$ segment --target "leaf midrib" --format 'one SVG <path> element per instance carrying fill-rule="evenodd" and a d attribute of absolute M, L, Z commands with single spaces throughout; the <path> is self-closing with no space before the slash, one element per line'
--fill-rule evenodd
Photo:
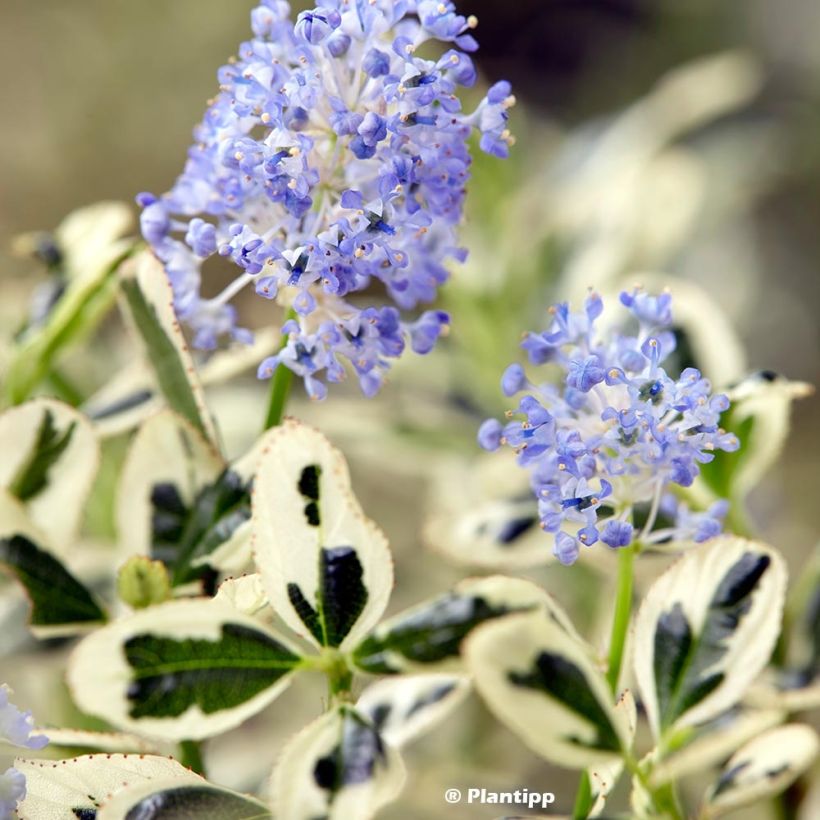
<path fill-rule="evenodd" d="M 205 664 L 187 661 L 161 664 L 148 669 L 138 669 L 131 667 L 133 673 L 131 677 L 136 680 L 160 675 L 191 671 L 208 671 L 214 669 L 262 669 L 266 670 L 289 669 L 296 669 L 304 665 L 303 660 L 297 660 L 292 663 L 265 661 L 239 663 L 216 658 L 212 663 Z"/>

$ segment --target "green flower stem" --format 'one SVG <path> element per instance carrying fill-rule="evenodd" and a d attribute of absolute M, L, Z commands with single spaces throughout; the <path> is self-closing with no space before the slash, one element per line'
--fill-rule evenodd
<path fill-rule="evenodd" d="M 616 598 L 611 635 L 607 679 L 613 695 L 617 695 L 617 686 L 620 675 L 627 632 L 630 620 L 632 602 L 633 568 L 636 546 L 632 544 L 619 550 Z M 581 776 L 573 811 L 573 819 L 580 820 L 587 817 L 592 806 L 592 798 L 591 785 L 586 770 Z"/>
<path fill-rule="evenodd" d="M 288 368 L 280 364 L 276 369 L 273 376 L 264 428 L 266 430 L 281 424 L 293 380 L 293 372 Z M 295 312 L 291 307 L 285 317 L 285 322 L 295 318 Z M 283 338 L 280 350 L 286 345 L 287 340 Z"/>
<path fill-rule="evenodd" d="M 583 820 L 588 817 L 590 811 L 592 806 L 592 797 L 590 780 L 586 769 L 582 774 L 577 792 L 574 806 L 572 816 L 574 820 Z"/>
<path fill-rule="evenodd" d="M 205 769 L 200 742 L 191 740 L 185 740 L 180 743 L 179 750 L 179 757 L 180 763 L 201 775 L 205 776 Z"/>
<path fill-rule="evenodd" d="M 627 632 L 629 626 L 632 604 L 633 569 L 636 546 L 633 544 L 619 549 L 616 599 L 610 643 L 607 679 L 613 695 L 617 695 L 617 686 L 620 675 Z"/>

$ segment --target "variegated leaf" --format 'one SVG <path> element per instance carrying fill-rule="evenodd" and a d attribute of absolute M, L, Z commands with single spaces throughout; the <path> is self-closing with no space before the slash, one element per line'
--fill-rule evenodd
<path fill-rule="evenodd" d="M 813 683 L 803 686 L 784 688 L 774 685 L 770 682 L 762 682 L 751 687 L 743 700 L 749 705 L 756 708 L 781 710 L 786 713 L 796 713 L 820 709 L 820 679 L 816 679 Z"/>
<path fill-rule="evenodd" d="M 212 818 L 216 820 L 271 820 L 272 816 L 269 808 L 257 799 L 205 782 L 180 782 L 176 777 L 133 785 L 121 790 L 104 802 L 95 820 L 173 820 L 177 818 Z"/>
<path fill-rule="evenodd" d="M 138 361 L 116 375 L 111 379 L 83 405 L 83 410 L 94 425 L 97 435 L 102 438 L 119 435 L 129 431 L 164 406 L 162 395 L 157 389 L 151 371 L 146 362 Z M 260 361 L 274 352 L 280 341 L 280 333 L 273 327 L 262 329 L 255 333 L 253 343 L 249 345 L 241 344 L 222 350 L 215 351 L 199 364 L 198 374 L 204 388 L 219 385 L 257 366 Z"/>
<path fill-rule="evenodd" d="M 57 761 L 17 759 L 14 765 L 26 778 L 26 796 L 18 808 L 20 820 L 82 820 L 97 817 L 96 813 L 104 801 L 124 788 L 149 781 L 165 781 L 172 777 L 180 784 L 205 784 L 204 780 L 171 758 L 147 755 L 98 754 Z"/>
<path fill-rule="evenodd" d="M 301 732 L 288 744 L 274 772 L 273 783 L 274 816 L 294 820 L 313 820 L 319 816 L 329 820 L 368 820 L 383 806 L 397 797 L 405 782 L 405 769 L 398 752 L 384 741 L 370 721 L 350 706 L 340 706 L 327 713 Z"/>
<path fill-rule="evenodd" d="M 464 580 L 450 592 L 420 604 L 381 623 L 353 650 L 352 659 L 359 668 L 372 674 L 394 674 L 411 671 L 430 671 L 435 668 L 459 668 L 459 656 L 462 642 L 471 631 L 484 622 L 512 613 L 546 607 L 562 629 L 574 635 L 574 630 L 567 617 L 542 589 L 527 581 L 501 576 L 492 577 Z"/>
<path fill-rule="evenodd" d="M 618 759 L 601 762 L 588 768 L 587 773 L 590 785 L 592 800 L 592 806 L 589 813 L 590 817 L 600 817 L 606 808 L 606 801 L 620 778 L 624 768 L 623 760 Z M 626 727 L 628 736 L 627 740 L 629 748 L 633 745 L 637 728 L 637 707 L 631 690 L 624 690 L 615 706 L 615 710 Z"/>
<path fill-rule="evenodd" d="M 526 473 L 518 468 L 512 451 L 442 464 L 435 476 L 430 505 L 431 511 L 424 528 L 424 538 L 432 548 L 453 560 L 463 564 L 503 569 L 519 567 L 538 566 L 554 561 L 551 539 L 545 537 L 540 527 L 537 506 L 529 485 Z"/>
<path fill-rule="evenodd" d="M 387 742 L 397 747 L 402 746 L 424 733 L 446 717 L 466 696 L 471 688 L 467 676 L 439 673 L 388 678 L 373 684 L 365 689 L 356 705 L 357 711 L 367 717 Z"/>
<path fill-rule="evenodd" d="M 108 732 L 73 729 L 57 729 L 49 727 L 47 731 L 49 742 L 49 748 L 60 747 L 76 749 L 85 749 L 110 753 L 118 752 L 122 753 L 159 754 L 161 744 L 154 743 L 136 735 L 122 732 Z"/>
<path fill-rule="evenodd" d="M 184 419 L 170 411 L 161 411 L 146 421 L 134 438 L 122 469 L 116 503 L 116 518 L 122 555 L 151 555 L 170 563 L 174 562 L 190 511 L 199 495 L 208 487 L 214 484 L 225 469 L 225 463 L 209 442 Z"/>
<path fill-rule="evenodd" d="M 302 663 L 299 653 L 265 625 L 220 601 L 193 599 L 159 604 L 117 621 L 85 638 L 70 656 L 67 677 L 76 704 L 87 713 L 103 718 L 117 727 L 162 740 L 202 739 L 233 728 L 274 700 L 289 684 L 290 674 Z"/>
<path fill-rule="evenodd" d="M 134 329 L 142 341 L 146 355 L 152 366 L 158 386 L 169 406 L 215 445 L 217 437 L 205 399 L 201 383 L 173 307 L 173 294 L 170 283 L 161 263 L 150 251 L 144 251 L 122 268 L 121 285 Z"/>
<path fill-rule="evenodd" d="M 742 446 L 735 452 L 723 454 L 712 462 L 701 466 L 703 479 L 717 496 L 741 500 L 758 484 L 780 455 L 788 435 L 792 405 L 795 400 L 806 397 L 813 392 L 813 387 L 807 383 L 791 381 L 770 371 L 760 371 L 752 374 L 727 391 L 732 403 L 730 410 L 721 419 L 721 424 L 738 437 Z"/>
<path fill-rule="evenodd" d="M 476 688 L 493 713 L 539 755 L 563 767 L 583 768 L 617 761 L 631 743 L 630 721 L 625 709 L 618 713 L 603 673 L 595 664 L 588 647 L 564 629 L 544 610 L 502 618 L 481 627 L 466 641 L 465 654 L 468 669 L 473 675 Z"/>
<path fill-rule="evenodd" d="M 385 535 L 362 511 L 351 490 L 347 465 L 342 455 L 319 432 L 290 418 L 267 435 L 253 491 L 253 533 L 254 555 L 272 605 L 290 627 L 318 645 L 348 647 L 374 626 L 385 610 L 393 584 L 392 560 Z"/>
<path fill-rule="evenodd" d="M 59 559 L 39 544 L 16 532 L 9 536 L 0 537 L 0 567 L 7 568 L 25 590 L 31 605 L 30 624 L 32 631 L 37 637 L 44 638 L 62 636 L 84 631 L 108 620 L 105 611 L 94 595 L 63 565 Z"/>
<path fill-rule="evenodd" d="M 705 543 L 685 555 L 652 585 L 637 616 L 634 639 L 634 669 L 653 732 L 657 739 L 673 730 L 707 721 L 736 704 L 769 659 L 779 630 L 786 584 L 786 567 L 780 555 L 767 545 L 725 535 Z"/>
<path fill-rule="evenodd" d="M 5 374 L 5 390 L 13 403 L 23 402 L 44 378 L 62 353 L 90 335 L 112 306 L 116 296 L 116 269 L 133 247 L 134 239 L 120 239 L 134 221 L 129 205 L 118 202 L 101 202 L 73 212 L 58 227 L 53 238 L 42 234 L 20 237 L 16 249 L 23 252 L 36 250 L 40 255 L 44 247 L 51 263 L 59 273 L 45 299 L 34 305 L 25 327 L 15 346 Z"/>
<path fill-rule="evenodd" d="M 0 416 L 0 485 L 24 504 L 32 521 L 45 535 L 55 551 L 61 555 L 66 555 L 74 544 L 87 497 L 99 464 L 99 446 L 91 426 L 85 417 L 69 406 L 51 399 L 37 399 L 7 411 Z"/>
<path fill-rule="evenodd" d="M 705 804 L 700 816 L 704 818 L 717 817 L 738 808 L 780 793 L 808 768 L 817 756 L 820 743 L 816 732 L 807 725 L 791 724 L 770 730 L 754 739 L 732 756 L 723 769 L 718 779 L 708 791 L 704 799 Z"/>
<path fill-rule="evenodd" d="M 657 787 L 707 769 L 724 760 L 750 739 L 782 723 L 786 712 L 772 709 L 744 709 L 731 712 L 690 730 L 691 736 L 684 744 L 665 756 L 661 761 L 652 767 L 650 785 Z"/>

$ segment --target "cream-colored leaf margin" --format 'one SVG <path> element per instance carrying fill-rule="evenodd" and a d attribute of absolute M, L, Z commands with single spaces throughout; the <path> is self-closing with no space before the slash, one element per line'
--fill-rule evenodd
<path fill-rule="evenodd" d="M 740 807 L 779 793 L 789 786 L 816 758 L 820 745 L 817 734 L 810 726 L 798 724 L 792 724 L 769 730 L 748 743 L 729 759 L 716 783 L 710 788 L 705 796 L 701 818 L 714 818 Z"/>
<path fill-rule="evenodd" d="M 150 755 L 98 754 L 57 761 L 19 759 L 13 764 L 26 778 L 26 796 L 18 808 L 19 820 L 76 820 L 75 808 L 94 809 L 122 789 L 145 782 L 173 778 L 178 784 L 191 783 L 205 783 L 203 779 L 171 758 Z"/>
<path fill-rule="evenodd" d="M 315 610 L 319 576 L 320 548 L 353 547 L 363 568 L 363 583 L 369 595 L 365 607 L 340 646 L 346 648 L 354 644 L 378 623 L 387 605 L 393 586 L 393 564 L 386 537 L 376 524 L 366 517 L 352 492 L 347 464 L 342 454 L 318 431 L 293 419 L 286 419 L 282 425 L 274 429 L 266 436 L 253 491 L 252 543 L 256 563 L 273 607 L 296 633 L 316 644 L 315 640 L 299 617 L 288 596 L 288 585 L 295 582 Z M 317 527 L 309 525 L 303 511 L 308 501 L 297 488 L 303 471 L 309 465 L 319 466 L 321 525 Z"/>
<path fill-rule="evenodd" d="M 275 770 L 272 781 L 274 813 L 276 817 L 292 820 L 310 820 L 321 816 L 329 820 L 369 820 L 382 807 L 396 798 L 403 788 L 406 777 L 405 768 L 398 751 L 388 743 L 382 746 L 383 758 L 374 765 L 371 777 L 363 782 L 343 786 L 332 802 L 328 803 L 329 792 L 318 785 L 315 778 L 316 764 L 330 755 L 341 743 L 345 722 L 353 719 L 348 713 L 352 712 L 352 707 L 338 707 L 324 715 L 297 734 L 287 745 Z M 365 762 L 358 760 L 360 768 Z"/>
<path fill-rule="evenodd" d="M 73 651 L 68 661 L 67 680 L 74 700 L 83 711 L 106 720 L 116 727 L 154 739 L 167 741 L 196 740 L 222 733 L 237 726 L 269 704 L 288 687 L 291 675 L 285 675 L 271 686 L 239 705 L 207 715 L 196 704 L 177 717 L 161 718 L 131 718 L 127 692 L 134 674 L 124 655 L 123 646 L 131 637 L 147 634 L 179 640 L 190 639 L 217 641 L 221 639 L 223 624 L 234 624 L 261 634 L 282 644 L 295 654 L 300 654 L 281 637 L 256 619 L 243 614 L 228 604 L 208 599 L 190 599 L 169 602 L 140 611 L 113 623 L 86 637 Z"/>
<path fill-rule="evenodd" d="M 61 434 L 73 423 L 75 427 L 68 446 L 48 472 L 46 487 L 25 502 L 27 512 L 33 523 L 45 534 L 51 549 L 57 555 L 63 556 L 69 553 L 75 541 L 89 492 L 99 465 L 99 445 L 90 422 L 80 413 L 68 405 L 52 399 L 36 399 L 6 411 L 0 417 L 0 487 L 8 488 L 32 454 L 39 428 L 47 412 L 51 412 L 56 430 Z"/>
<path fill-rule="evenodd" d="M 624 749 L 631 744 L 628 710 L 617 711 L 602 671 L 594 664 L 589 647 L 565 631 L 555 620 L 543 611 L 507 616 L 481 626 L 466 639 L 464 650 L 468 670 L 473 674 L 475 687 L 493 713 L 537 754 L 562 767 L 584 768 L 618 760 L 620 755 L 585 746 L 595 741 L 597 730 L 589 721 L 582 719 L 565 705 L 542 692 L 516 685 L 510 681 L 509 673 L 529 671 L 542 651 L 558 655 L 579 670 L 590 693 L 607 716 Z"/>
<path fill-rule="evenodd" d="M 639 610 L 634 629 L 634 672 L 655 738 L 660 736 L 660 720 L 654 672 L 655 635 L 659 619 L 676 605 L 680 606 L 695 636 L 700 635 L 709 604 L 726 573 L 747 553 L 769 557 L 770 565 L 757 584 L 750 608 L 727 643 L 726 653 L 708 671 L 713 674 L 722 673 L 724 678 L 717 688 L 678 718 L 672 730 L 695 725 L 709 720 L 737 703 L 768 661 L 779 632 L 787 579 L 785 562 L 777 551 L 765 544 L 727 535 L 710 540 L 682 557 L 652 585 Z"/>

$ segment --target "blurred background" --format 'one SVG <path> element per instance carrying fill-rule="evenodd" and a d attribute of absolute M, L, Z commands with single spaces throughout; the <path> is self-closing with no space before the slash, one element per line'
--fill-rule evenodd
<path fill-rule="evenodd" d="M 519 333 L 543 326 L 543 309 L 557 298 L 577 298 L 588 285 L 609 292 L 638 281 L 681 289 L 707 295 L 724 310 L 743 347 L 715 335 L 713 379 L 729 383 L 751 369 L 769 369 L 795 380 L 820 384 L 820 138 L 820 5 L 812 0 L 690 0 L 684 4 L 637 0 L 466 0 L 456 5 L 479 18 L 477 61 L 486 82 L 509 78 L 518 100 L 511 124 L 519 140 L 509 162 L 477 158 L 464 239 L 473 256 L 443 295 L 456 320 L 450 340 L 422 364 L 404 361 L 382 396 L 366 406 L 353 393 L 317 407 L 294 409 L 348 443 L 363 505 L 387 530 L 397 555 L 398 587 L 392 610 L 444 588 L 462 574 L 420 545 L 420 521 L 435 464 L 427 459 L 453 407 L 479 419 L 500 409 L 497 382 L 503 367 L 515 358 Z M 40 269 L 9 254 L 13 237 L 23 231 L 51 228 L 76 207 L 105 199 L 132 201 L 138 191 L 164 192 L 182 167 L 192 131 L 215 87 L 215 71 L 248 35 L 251 0 L 146 0 L 140 4 L 121 0 L 0 0 L 0 317 L 5 337 L 13 328 Z M 491 817 L 491 809 L 443 808 L 443 787 L 542 788 L 559 793 L 558 809 L 568 810 L 576 780 L 539 762 L 473 702 L 407 755 L 412 779 L 402 804 L 383 813 L 393 818 Z M 799 572 L 820 532 L 816 491 L 820 458 L 820 399 L 816 394 L 795 404 L 792 432 L 782 459 L 753 496 L 752 515 L 759 532 L 785 552 L 794 572 Z M 301 723 L 277 703 L 270 719 L 257 721 L 212 753 L 216 776 L 250 789 L 253 777 L 237 777 L 228 762 L 243 748 L 269 742 L 272 720 L 280 737 Z M 264 389 L 248 379 L 216 395 L 224 403 L 241 394 L 249 419 L 226 412 L 226 438 L 240 453 L 261 417 Z M 416 455 L 386 463 L 369 433 L 388 418 L 425 437 Z M 100 362 L 74 361 L 75 377 L 93 389 L 104 381 Z M 470 449 L 474 427 L 455 422 L 447 449 Z M 316 692 L 287 695 L 315 705 Z M 553 585 L 560 567 L 536 576 Z"/>

